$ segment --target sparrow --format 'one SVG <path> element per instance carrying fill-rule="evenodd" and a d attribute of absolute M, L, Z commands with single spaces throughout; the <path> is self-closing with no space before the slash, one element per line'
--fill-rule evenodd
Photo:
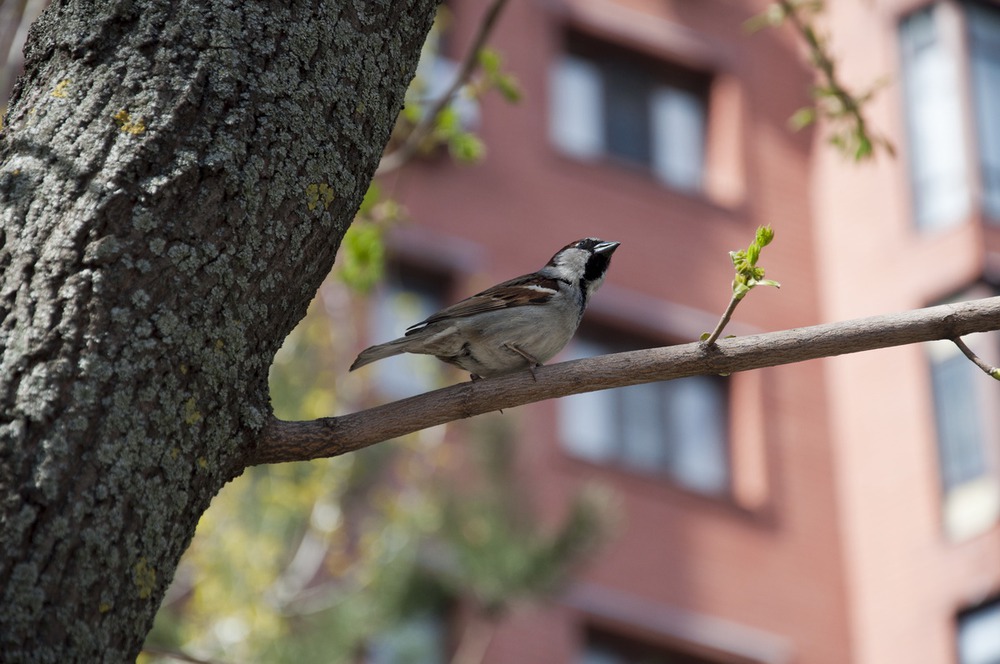
<path fill-rule="evenodd" d="M 403 337 L 364 349 L 350 367 L 351 371 L 375 361 L 402 353 L 428 354 L 470 372 L 473 380 L 510 374 L 527 368 L 534 377 L 536 369 L 563 349 L 576 331 L 588 302 L 604 281 L 612 255 L 621 243 L 585 237 L 562 248 L 540 270 L 498 284 L 444 309 L 407 329 Z"/>

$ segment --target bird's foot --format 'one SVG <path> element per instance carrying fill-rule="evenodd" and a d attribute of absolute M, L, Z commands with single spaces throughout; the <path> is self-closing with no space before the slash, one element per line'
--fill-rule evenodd
<path fill-rule="evenodd" d="M 534 357 L 510 343 L 505 343 L 504 346 L 508 349 L 518 354 L 528 362 L 528 368 L 535 382 L 537 382 L 536 368 L 543 365 L 534 358 Z"/>

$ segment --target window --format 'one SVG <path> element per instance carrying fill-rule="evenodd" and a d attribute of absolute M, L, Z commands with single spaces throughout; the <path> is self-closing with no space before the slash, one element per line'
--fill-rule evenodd
<path fill-rule="evenodd" d="M 905 17 L 900 24 L 900 37 L 909 147 L 911 185 L 916 225 L 922 229 L 945 229 L 961 222 L 969 215 L 973 198 L 973 184 L 978 177 L 983 211 L 991 221 L 1000 222 L 1000 7 L 967 0 L 958 4 L 939 2 Z M 972 100 L 964 100 L 960 86 L 964 76 L 963 64 L 968 61 Z M 970 132 L 976 153 L 972 156 L 967 136 Z M 976 125 L 969 130 L 966 118 L 974 119 Z M 978 175 L 968 172 L 974 164 L 979 170 Z"/>
<path fill-rule="evenodd" d="M 1000 601 L 995 600 L 991 603 L 982 607 L 960 614 L 958 618 L 957 635 L 959 657 L 958 664 L 1000 664 Z"/>
<path fill-rule="evenodd" d="M 399 265 L 391 267 L 385 283 L 376 294 L 371 312 L 372 343 L 381 343 L 402 336 L 407 328 L 423 320 L 444 306 L 448 280 L 442 275 Z M 440 362 L 433 357 L 421 355 L 402 354 L 372 363 L 376 384 L 381 392 L 388 397 L 397 399 L 415 395 L 436 388 L 442 374 Z"/>
<path fill-rule="evenodd" d="M 903 75 L 909 144 L 909 165 L 916 226 L 922 229 L 940 229 L 950 227 L 964 220 L 968 214 L 971 199 L 962 107 L 958 84 L 960 71 L 956 52 L 949 46 L 948 31 L 949 8 L 944 5 L 933 5 L 905 18 L 900 25 L 903 62 Z"/>
<path fill-rule="evenodd" d="M 588 630 L 583 652 L 578 659 L 578 664 L 715 664 L 715 661 L 664 647 L 656 646 L 625 638 L 602 631 Z"/>
<path fill-rule="evenodd" d="M 983 191 L 983 208 L 992 221 L 1000 221 L 1000 8 L 971 3 L 968 7 L 968 18 L 972 82 L 978 131 L 979 164 Z"/>
<path fill-rule="evenodd" d="M 726 495 L 729 487 L 728 415 L 728 380 L 722 377 L 698 376 L 682 379 L 582 394 L 564 398 L 558 402 L 559 431 L 563 446 L 573 455 L 592 462 L 618 465 L 631 470 L 665 476 L 684 488 L 708 495 Z M 613 345 L 592 334 L 581 332 L 569 350 L 574 357 L 585 357 L 643 347 L 650 344 Z"/>
<path fill-rule="evenodd" d="M 1000 517 L 1000 476 L 997 471 L 997 453 L 1000 448 L 1000 436 L 997 432 L 997 412 L 1000 406 L 994 382 L 987 377 L 950 342 L 934 342 L 928 345 L 930 376 L 936 425 L 939 470 L 944 502 L 943 506 L 945 530 L 952 539 L 964 539 L 976 535 L 993 526 Z M 991 362 L 996 359 L 996 337 L 992 335 L 972 335 L 965 340 L 981 357 Z"/>
<path fill-rule="evenodd" d="M 567 38 L 567 50 L 556 62 L 551 73 L 550 94 L 550 135 L 554 144 L 566 154 L 583 159 L 607 156 L 649 169 L 661 181 L 677 189 L 695 191 L 702 190 L 705 152 L 706 110 L 710 78 L 707 74 L 687 70 L 572 34 Z"/>

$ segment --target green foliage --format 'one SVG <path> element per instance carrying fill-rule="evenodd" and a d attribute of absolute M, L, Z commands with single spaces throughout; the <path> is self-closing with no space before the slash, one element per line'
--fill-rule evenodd
<path fill-rule="evenodd" d="M 895 148 L 888 138 L 873 131 L 865 118 L 864 109 L 879 89 L 885 85 L 885 81 L 878 81 L 869 89 L 859 94 L 852 93 L 840 80 L 836 61 L 832 56 L 828 38 L 816 28 L 815 19 L 825 8 L 820 0 L 780 0 L 770 3 L 765 10 L 745 23 L 745 28 L 751 32 L 788 23 L 798 32 L 808 48 L 810 61 L 820 75 L 822 82 L 811 87 L 813 105 L 798 109 L 789 120 L 790 127 L 797 131 L 825 119 L 829 129 L 828 141 L 843 154 L 859 162 L 873 157 L 879 147 L 890 156 L 895 156 Z"/>
<path fill-rule="evenodd" d="M 424 606 L 432 595 L 413 596 L 413 579 L 417 577 L 418 542 L 428 535 L 430 505 L 420 490 L 389 491 L 383 478 L 391 474 L 423 485 L 427 479 L 407 476 L 415 450 L 374 450 L 341 459 L 253 468 L 222 491 L 200 524 L 194 544 L 186 554 L 180 574 L 149 638 L 151 643 L 194 654 L 244 662 L 350 662 L 363 643 L 397 623 L 403 614 Z"/>
<path fill-rule="evenodd" d="M 762 226 L 757 229 L 754 240 L 745 250 L 731 251 L 730 256 L 736 272 L 732 285 L 734 299 L 741 300 L 753 288 L 759 285 L 781 287 L 778 282 L 764 278 L 765 274 L 764 269 L 757 265 L 762 249 L 774 239 L 774 233 L 770 226 Z"/>
<path fill-rule="evenodd" d="M 340 279 L 351 288 L 361 292 L 368 292 L 381 280 L 385 266 L 385 251 L 383 237 L 384 229 L 378 224 L 357 218 L 344 236 L 341 247 L 340 268 L 337 273 Z"/>
<path fill-rule="evenodd" d="M 458 132 L 449 137 L 448 142 L 449 152 L 456 161 L 464 163 L 474 163 L 479 161 L 485 156 L 485 145 L 477 136 L 469 132 Z"/>
<path fill-rule="evenodd" d="M 475 490 L 454 490 L 442 496 L 443 512 L 439 541 L 447 554 L 448 563 L 442 571 L 443 582 L 454 594 L 470 596 L 486 616 L 495 618 L 507 612 L 520 600 L 534 601 L 552 595 L 560 589 L 580 563 L 589 558 L 608 537 L 613 512 L 609 494 L 595 487 L 587 488 L 575 497 L 563 522 L 549 529 L 541 526 L 514 469 L 514 444 L 503 429 L 496 428 L 474 449 L 480 456 L 475 465 L 483 474 L 475 479 Z"/>
<path fill-rule="evenodd" d="M 817 13 L 823 10 L 823 0 L 793 0 L 787 3 L 773 2 L 762 12 L 747 20 L 744 25 L 745 29 L 752 33 L 770 27 L 777 27 L 783 24 L 788 17 L 790 7 L 795 11 Z"/>
<path fill-rule="evenodd" d="M 478 55 L 478 61 L 483 73 L 484 89 L 497 89 L 507 102 L 516 103 L 523 98 L 523 91 L 516 77 L 503 70 L 502 56 L 496 50 L 489 48 L 482 48 Z"/>
<path fill-rule="evenodd" d="M 449 152 L 458 163 L 474 163 L 480 161 L 485 154 L 485 146 L 475 134 L 463 128 L 459 114 L 453 105 L 448 105 L 437 114 L 434 131 L 431 136 L 431 144 L 444 144 L 448 146 Z"/>
<path fill-rule="evenodd" d="M 405 211 L 394 199 L 384 196 L 378 183 L 373 181 L 366 192 L 358 212 L 343 239 L 336 269 L 334 273 L 341 281 L 353 290 L 362 293 L 369 293 L 383 277 L 386 260 L 384 242 L 384 233 L 395 224 L 405 218 Z"/>
<path fill-rule="evenodd" d="M 798 131 L 803 129 L 813 124 L 817 118 L 816 108 L 812 106 L 807 106 L 799 109 L 793 114 L 789 120 L 789 125 L 793 130 Z"/>
<path fill-rule="evenodd" d="M 522 98 L 523 92 L 515 76 L 504 70 L 501 54 L 482 45 L 477 51 L 471 51 L 459 66 L 460 79 L 441 97 L 429 95 L 430 87 L 421 75 L 428 67 L 420 67 L 408 93 L 406 105 L 400 114 L 388 154 L 404 155 L 393 167 L 397 168 L 414 155 L 429 154 L 442 146 L 446 146 L 453 159 L 460 163 L 476 163 L 485 156 L 485 146 L 476 134 L 463 123 L 457 107 L 458 103 L 478 103 L 490 90 L 497 90 L 507 101 L 514 103 Z M 450 14 L 443 9 L 422 54 L 422 62 L 427 63 L 439 57 L 438 46 L 441 36 L 450 21 Z"/>
<path fill-rule="evenodd" d="M 482 46 L 461 68 L 467 76 L 442 99 L 429 95 L 430 86 L 421 74 L 429 68 L 421 66 L 406 95 L 406 104 L 401 110 L 382 164 L 392 162 L 388 169 L 398 168 L 413 157 L 430 154 L 444 145 L 455 162 L 462 164 L 477 163 L 485 157 L 486 149 L 481 139 L 464 124 L 456 104 L 459 99 L 466 103 L 479 100 L 491 90 L 497 90 L 508 102 L 518 102 L 523 94 L 516 77 L 504 70 L 501 54 L 492 49 Z M 373 182 L 367 192 L 358 214 L 343 241 L 338 273 L 343 282 L 359 292 L 367 292 L 378 282 L 384 271 L 383 235 L 386 227 L 403 216 L 403 210 Z M 439 57 L 439 46 L 442 34 L 448 27 L 452 17 L 446 7 L 442 8 L 423 50 L 421 63 L 428 63 Z M 479 76 L 468 76 L 476 70 L 473 65 L 478 65 Z"/>

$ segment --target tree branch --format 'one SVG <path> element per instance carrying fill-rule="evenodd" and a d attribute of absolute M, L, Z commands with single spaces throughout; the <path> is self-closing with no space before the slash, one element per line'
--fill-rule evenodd
<path fill-rule="evenodd" d="M 797 6 L 789 0 L 778 0 L 778 4 L 782 9 L 789 22 L 805 42 L 809 50 L 811 59 L 825 80 L 826 85 L 843 106 L 845 112 L 854 119 L 862 133 L 867 133 L 865 118 L 857 101 L 840 80 L 836 70 L 836 64 L 821 41 L 812 25 L 802 19 Z"/>
<path fill-rule="evenodd" d="M 479 60 L 479 53 L 486 43 L 507 0 L 494 0 L 482 19 L 475 37 L 461 64 L 460 69 L 448 90 L 438 98 L 430 108 L 426 109 L 421 120 L 408 135 L 400 147 L 390 153 L 383 156 L 377 168 L 375 176 L 384 175 L 403 166 L 415 155 L 421 144 L 433 128 L 437 117 L 469 79 L 477 67 Z"/>
<path fill-rule="evenodd" d="M 996 380 L 1000 380 L 1000 369 L 989 364 L 975 353 L 960 337 L 952 338 L 953 343 L 957 346 L 966 357 L 985 373 Z"/>
<path fill-rule="evenodd" d="M 942 339 L 953 339 L 967 334 L 1000 329 L 1000 296 L 986 299 L 770 333 L 720 340 L 710 347 L 698 342 L 683 345 L 642 350 L 567 362 L 538 368 L 536 382 L 527 371 L 508 376 L 463 383 L 354 413 L 311 421 L 294 422 L 272 419 L 264 431 L 257 449 L 248 454 L 247 465 L 305 460 L 335 456 L 422 429 L 484 413 L 568 395 L 697 375 L 727 374 L 838 355 Z"/>
<path fill-rule="evenodd" d="M 837 71 L 837 65 L 824 38 L 819 34 L 809 15 L 822 11 L 823 3 L 806 0 L 777 0 L 771 7 L 751 23 L 776 25 L 787 21 L 803 40 L 808 50 L 811 62 L 823 79 L 821 84 L 814 86 L 813 91 L 816 100 L 812 106 L 802 109 L 792 117 L 792 125 L 800 128 L 812 123 L 818 114 L 834 123 L 848 124 L 848 128 L 839 132 L 835 131 L 830 138 L 832 143 L 858 160 L 872 157 L 876 146 L 881 146 L 892 157 L 896 150 L 888 138 L 872 131 L 863 112 L 863 106 L 869 101 L 877 86 L 861 94 L 853 94 L 843 82 Z"/>

